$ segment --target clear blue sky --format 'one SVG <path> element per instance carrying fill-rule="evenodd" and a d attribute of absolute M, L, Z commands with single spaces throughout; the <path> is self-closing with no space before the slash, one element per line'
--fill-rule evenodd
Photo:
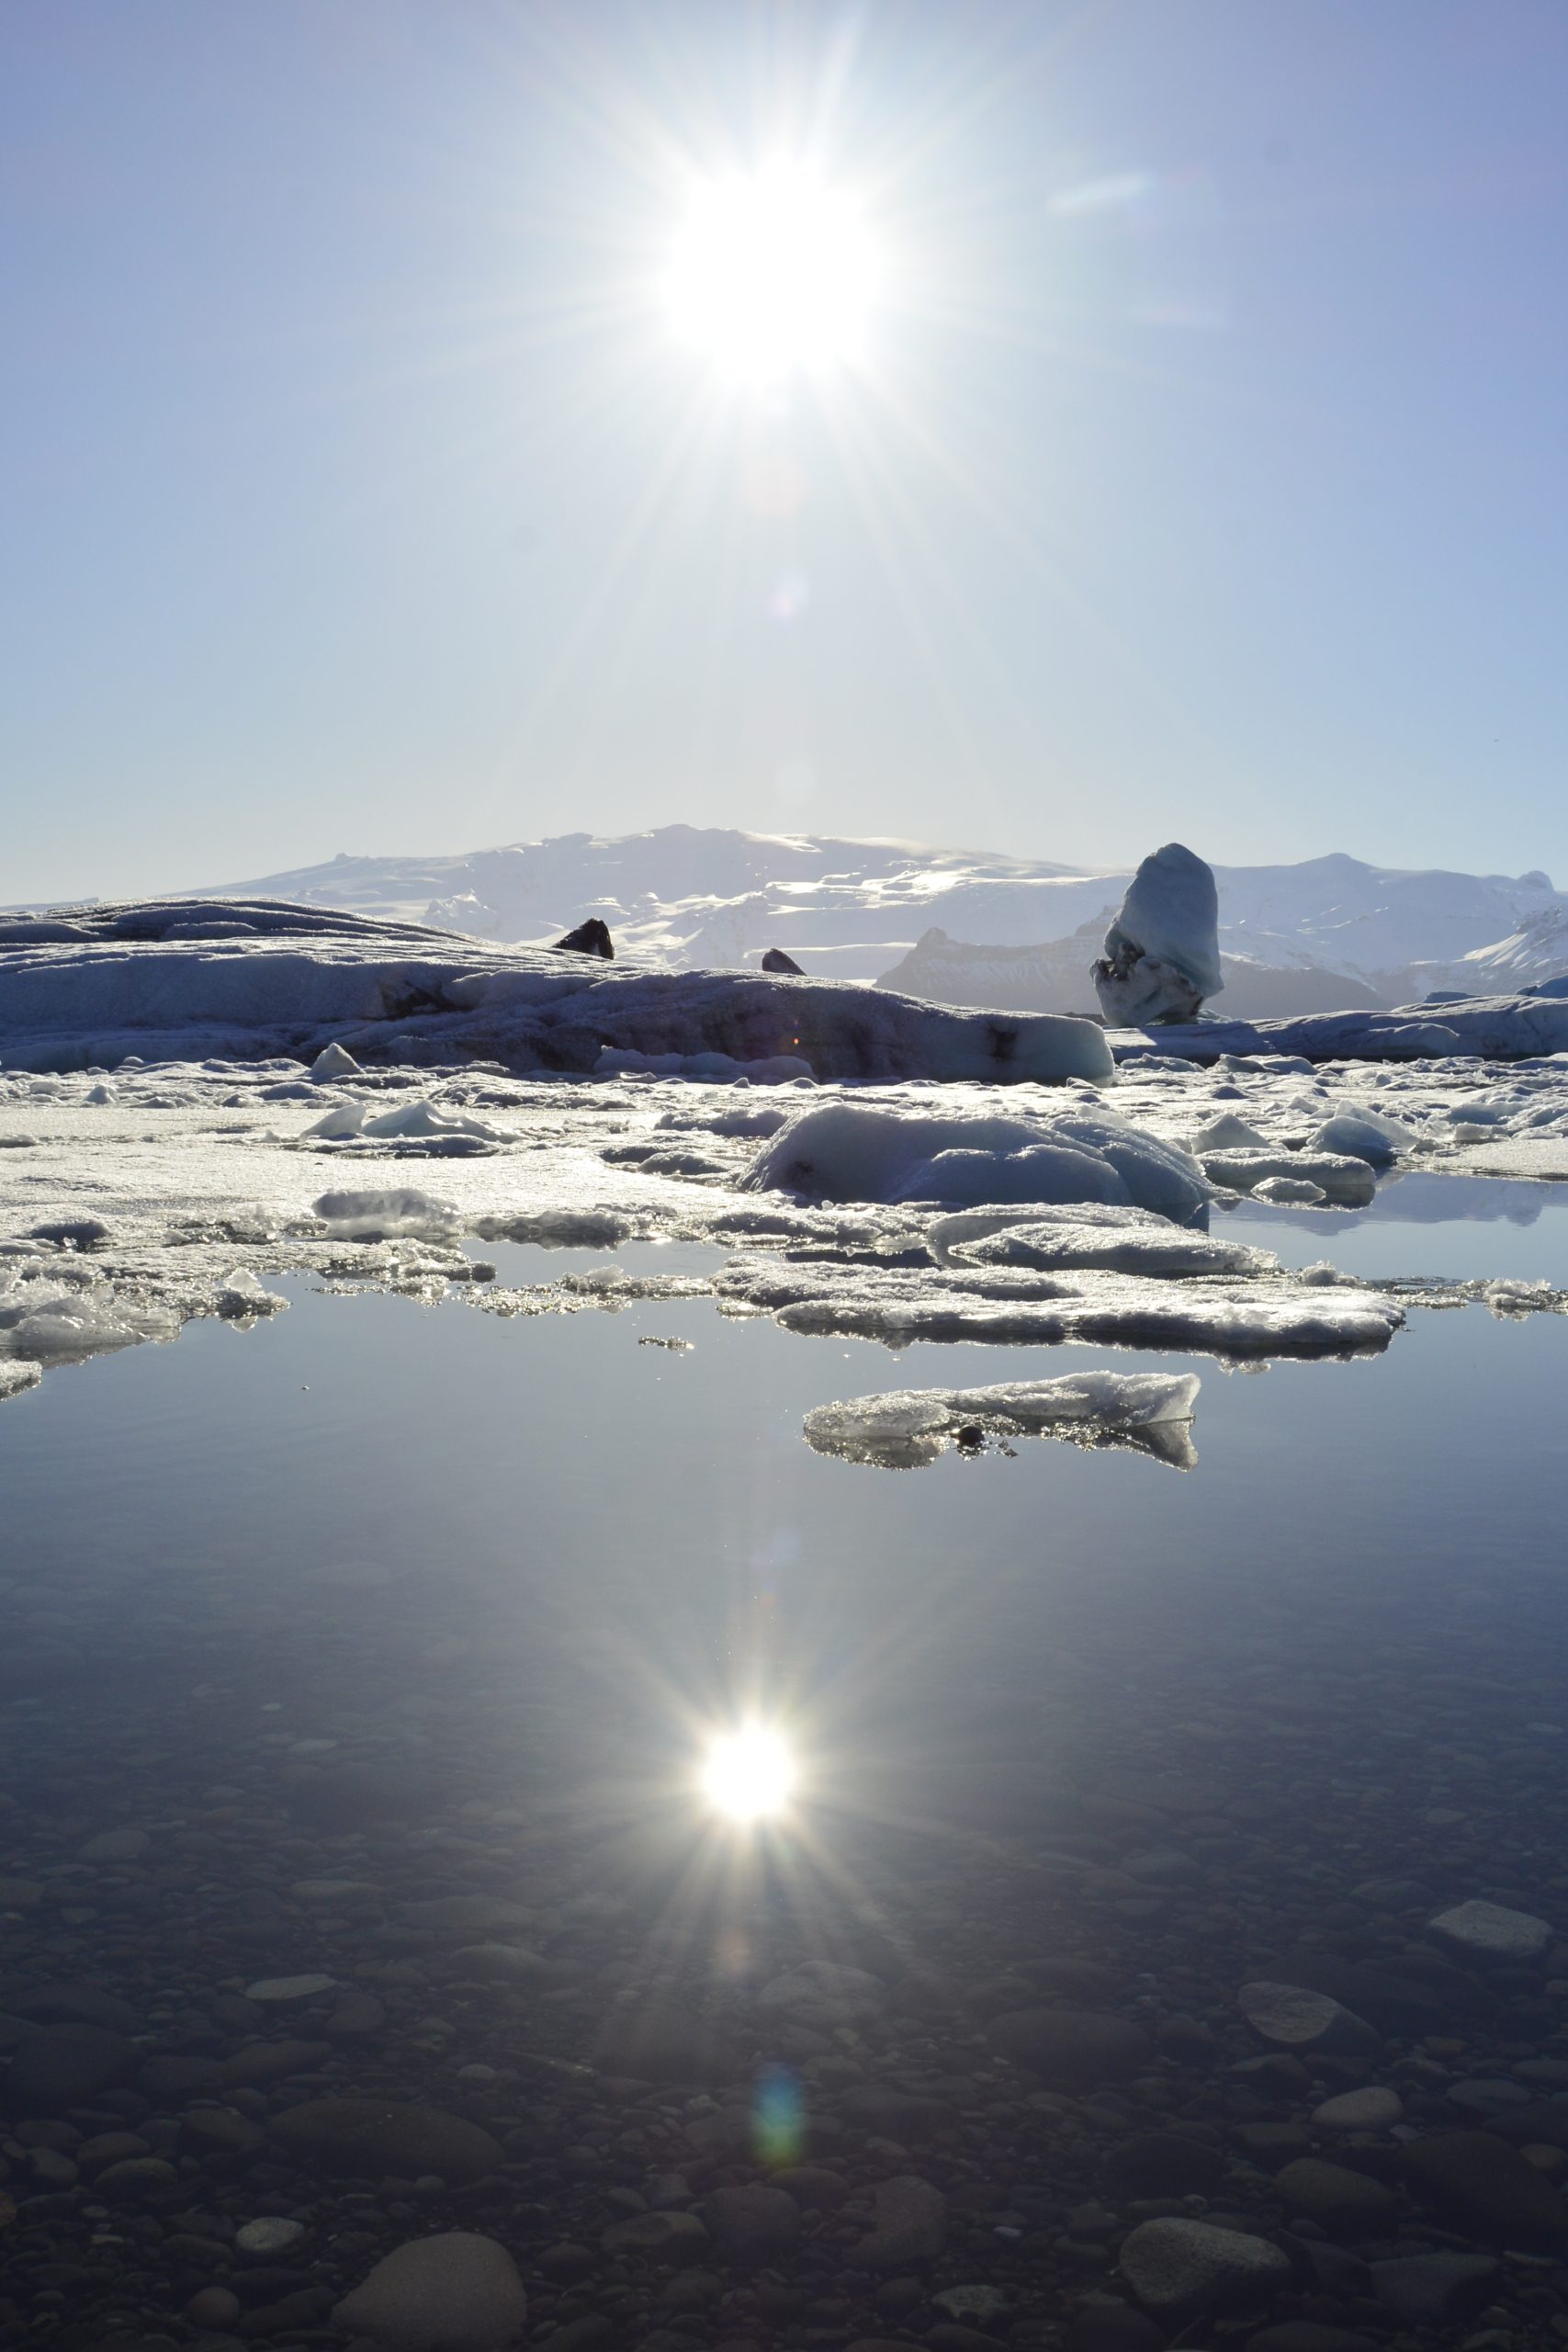
<path fill-rule="evenodd" d="M 0 16 L 0 900 L 219 882 L 337 853 L 459 849 L 541 833 L 675 820 L 912 835 L 1080 861 L 1133 856 L 1174 833 L 1225 862 L 1350 852 L 1395 864 L 1568 871 L 1568 7 L 1558 0 L 1134 0 L 1111 7 L 921 0 L 775 8 L 707 0 L 12 0 Z M 807 138 L 882 240 L 886 273 L 863 371 L 769 398 L 722 392 L 655 300 L 687 178 Z"/>

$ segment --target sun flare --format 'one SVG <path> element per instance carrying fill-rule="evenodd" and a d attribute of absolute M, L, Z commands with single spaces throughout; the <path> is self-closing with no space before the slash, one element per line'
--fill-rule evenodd
<path fill-rule="evenodd" d="M 738 174 L 705 181 L 694 190 L 674 243 L 662 290 L 672 332 L 733 381 L 766 386 L 796 372 L 815 373 L 852 365 L 861 355 L 881 275 L 874 242 L 857 199 L 803 167 L 775 163 L 752 175 Z"/>
<path fill-rule="evenodd" d="M 701 1774 L 701 1791 L 712 1808 L 738 1824 L 774 1818 L 785 1811 L 797 1783 L 797 1770 L 787 1742 L 775 1731 L 761 1724 L 750 1724 L 714 1739 L 708 1749 Z"/>

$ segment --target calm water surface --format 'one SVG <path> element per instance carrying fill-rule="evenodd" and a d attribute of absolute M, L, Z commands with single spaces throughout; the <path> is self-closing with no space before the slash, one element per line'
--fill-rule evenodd
<path fill-rule="evenodd" d="M 1315 2103 L 1364 2079 L 1395 2084 L 1419 2133 L 1515 2111 L 1534 2141 L 1568 2148 L 1568 1950 L 1481 1981 L 1442 1964 L 1423 1938 L 1436 1906 L 1480 1895 L 1568 1928 L 1568 1451 L 1562 1432 L 1568 1321 L 1419 1312 L 1382 1359 L 1233 1373 L 1197 1358 L 1196 1468 L 1040 1441 L 898 1473 L 818 1457 L 801 1418 L 830 1397 L 1168 1361 L 1098 1349 L 883 1348 L 720 1318 L 708 1300 L 522 1319 L 372 1295 L 329 1297 L 294 1281 L 289 1311 L 247 1333 L 218 1325 L 51 1377 L 0 1413 L 6 1639 L 0 1678 L 7 1848 L 0 2007 L 118 2017 L 144 2038 L 96 2090 L 32 2090 L 51 2175 L 10 2143 L 19 2220 L 0 2344 L 323 2344 L 332 2303 L 390 2247 L 432 2229 L 480 2228 L 511 2248 L 527 2278 L 532 2341 L 676 2347 L 942 2340 L 938 2287 L 987 2283 L 998 2341 L 1052 2346 L 1085 2292 L 1124 2295 L 1117 2248 L 1149 2212 L 1210 2211 L 1255 2233 L 1282 2230 L 1279 2165 L 1312 2145 Z M 1450 1227 L 1406 1179 L 1366 1218 L 1235 1220 L 1287 1254 L 1373 1271 L 1562 1274 L 1560 1197 L 1498 1186 Z M 686 2210 L 783 2148 L 837 2165 L 835 2198 L 764 2276 L 725 2255 L 716 2287 L 671 2283 L 681 2252 L 617 2252 L 604 2232 L 650 2200 Z M 1515 2346 L 1545 2344 L 1568 2267 L 1486 2267 L 1436 2335 L 1411 2336 L 1359 2265 L 1314 2273 L 1308 2234 L 1278 2311 L 1435 2345 L 1485 2306 Z M 472 2189 L 442 2181 L 445 2143 L 300 2155 L 278 2116 L 342 2095 L 430 2106 L 482 2126 L 506 2164 Z M 705 1740 L 754 1708 L 789 1733 L 805 1777 L 795 1817 L 750 1838 L 714 1824 L 695 1791 Z M 1390 2037 L 1373 2056 L 1258 2074 L 1236 1987 L 1262 1974 L 1338 1993 Z M 917 2168 L 946 2211 L 944 2245 L 889 2301 L 858 2253 L 879 2181 Z M 1485 2213 L 1437 2217 L 1409 2195 L 1381 2203 L 1377 2259 L 1495 2246 Z M 769 2009 L 760 1989 L 807 1956 L 867 1969 L 886 1991 L 845 2013 Z M 158 2174 L 128 2218 L 70 2153 L 129 2125 Z M 259 2267 L 224 2250 L 257 2213 L 299 2222 L 299 2253 Z M 248 1984 L 320 1972 L 332 1986 L 273 2009 Z M 1047 2006 L 1066 2060 L 993 2020 Z M 507 1250 L 508 1281 L 608 1261 Z M 1358 2160 L 1397 2184 L 1403 2144 L 1384 2133 Z"/>

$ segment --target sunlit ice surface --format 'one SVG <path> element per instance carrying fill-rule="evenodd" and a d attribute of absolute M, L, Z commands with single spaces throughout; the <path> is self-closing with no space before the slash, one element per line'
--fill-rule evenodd
<path fill-rule="evenodd" d="M 674 243 L 662 290 L 672 332 L 735 382 L 766 386 L 797 372 L 813 373 L 851 365 L 863 355 L 866 332 L 883 277 L 878 249 L 857 198 L 805 167 L 776 161 L 750 174 L 736 173 L 703 181 L 693 189 Z"/>
<path fill-rule="evenodd" d="M 699 1777 L 703 1797 L 716 1813 L 739 1825 L 779 1818 L 787 1811 L 798 1783 L 798 1768 L 786 1738 L 778 1731 L 761 1723 L 750 1723 L 711 1739 Z"/>

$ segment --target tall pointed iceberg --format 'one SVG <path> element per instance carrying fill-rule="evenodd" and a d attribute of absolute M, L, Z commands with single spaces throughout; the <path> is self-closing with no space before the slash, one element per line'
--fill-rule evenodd
<path fill-rule="evenodd" d="M 1111 1025 L 1134 1026 L 1193 1020 L 1204 1001 L 1223 989 L 1217 932 L 1217 888 L 1210 865 L 1183 845 L 1172 842 L 1142 860 L 1105 939 L 1103 955 L 1090 968 L 1102 1011 Z"/>

